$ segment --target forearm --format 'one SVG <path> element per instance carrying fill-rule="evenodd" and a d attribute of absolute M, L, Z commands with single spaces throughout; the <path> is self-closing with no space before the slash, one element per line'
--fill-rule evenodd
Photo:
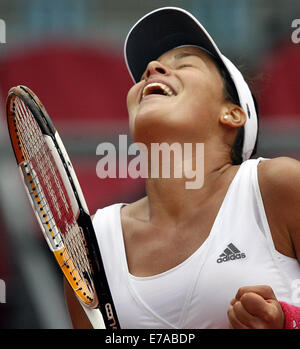
<path fill-rule="evenodd" d="M 93 328 L 87 316 L 75 295 L 73 291 L 66 280 L 64 280 L 64 285 L 66 301 L 69 312 L 70 318 L 74 329 L 91 329 Z"/>

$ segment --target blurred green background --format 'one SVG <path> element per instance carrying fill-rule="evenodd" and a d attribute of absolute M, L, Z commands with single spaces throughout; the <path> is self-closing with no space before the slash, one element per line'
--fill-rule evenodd
<path fill-rule="evenodd" d="M 123 44 L 128 31 L 139 18 L 148 12 L 162 6 L 179 6 L 192 12 L 206 28 L 225 55 L 239 65 L 247 77 L 259 102 L 260 118 L 260 137 L 258 155 L 266 157 L 291 156 L 300 159 L 300 99 L 298 95 L 298 82 L 300 78 L 300 45 L 293 42 L 291 37 L 296 28 L 292 28 L 292 21 L 300 16 L 300 0 L 220 0 L 152 1 L 129 0 L 0 0 L 0 19 L 5 21 L 6 43 L 0 43 L 0 278 L 6 282 L 6 302 L 0 304 L 0 328 L 71 328 L 64 301 L 61 275 L 37 227 L 22 186 L 8 138 L 5 116 L 5 100 L 10 87 L 20 84 L 27 85 L 41 98 L 61 135 L 75 167 L 91 212 L 112 203 L 133 201 L 144 194 L 143 182 L 139 180 L 123 179 L 100 180 L 96 175 L 96 147 L 100 142 L 109 141 L 117 144 L 119 134 L 128 134 L 126 103 L 126 94 L 132 83 L 126 69 L 123 57 Z"/>

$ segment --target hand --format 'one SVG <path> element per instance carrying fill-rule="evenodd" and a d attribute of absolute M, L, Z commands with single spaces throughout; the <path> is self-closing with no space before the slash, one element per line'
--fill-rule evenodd
<path fill-rule="evenodd" d="M 271 287 L 263 285 L 256 286 L 251 286 L 241 287 L 232 301 L 227 313 L 231 329 L 280 329 L 284 328 L 284 314 L 280 304 L 277 300 Z"/>

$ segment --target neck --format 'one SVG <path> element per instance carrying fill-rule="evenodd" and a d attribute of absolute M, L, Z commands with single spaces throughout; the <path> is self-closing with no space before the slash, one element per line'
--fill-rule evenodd
<path fill-rule="evenodd" d="M 224 188 L 224 183 L 225 176 L 233 167 L 228 152 L 214 154 L 206 147 L 203 151 L 191 157 L 183 158 L 181 165 L 176 163 L 170 167 L 174 170 L 182 167 L 184 175 L 180 178 L 155 178 L 148 176 L 146 183 L 147 202 L 149 213 L 149 220 L 158 224 L 163 225 L 175 224 L 184 217 L 187 217 L 204 204 L 208 202 L 219 189 Z"/>

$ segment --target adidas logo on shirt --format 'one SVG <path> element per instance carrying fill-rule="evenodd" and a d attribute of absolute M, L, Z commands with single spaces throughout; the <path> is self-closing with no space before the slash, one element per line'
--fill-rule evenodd
<path fill-rule="evenodd" d="M 233 260 L 245 258 L 246 257 L 245 253 L 241 253 L 231 242 L 224 251 L 219 257 L 217 260 L 217 263 L 221 263 Z"/>

